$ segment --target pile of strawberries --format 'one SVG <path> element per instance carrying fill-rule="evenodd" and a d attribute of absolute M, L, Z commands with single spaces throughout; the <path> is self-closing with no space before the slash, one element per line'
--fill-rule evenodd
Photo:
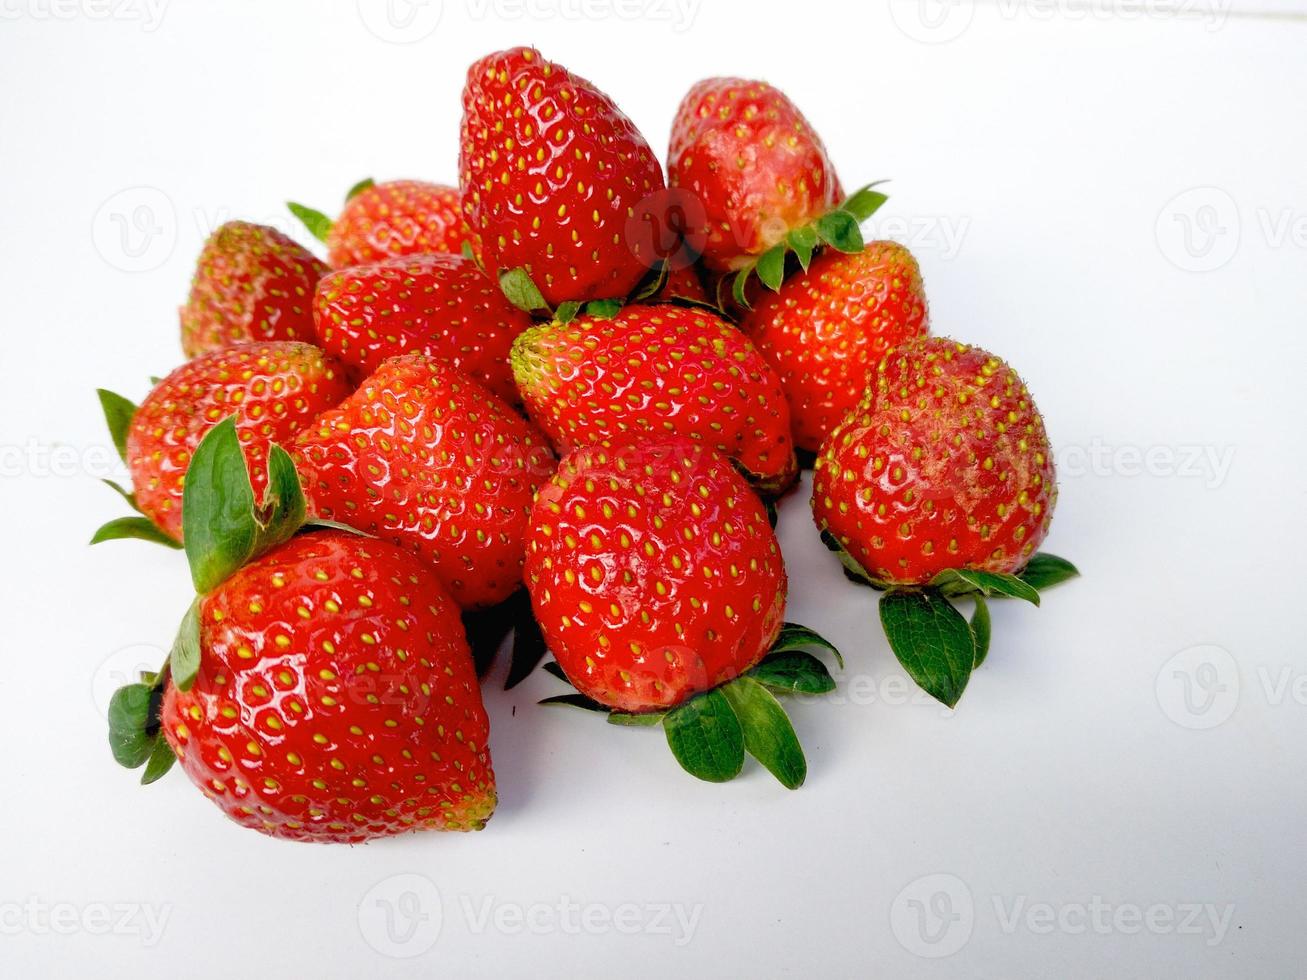
<path fill-rule="evenodd" d="M 1040 553 L 1057 493 L 1043 421 L 1017 373 L 989 352 L 928 334 L 927 305 L 917 261 L 900 244 L 863 240 L 860 225 L 886 198 L 872 186 L 846 195 L 820 139 L 783 93 L 761 82 L 716 77 L 693 86 L 676 114 L 666 172 L 631 121 L 596 87 L 526 47 L 485 56 L 466 75 L 458 189 L 411 180 L 354 186 L 336 220 L 296 203 L 290 207 L 326 245 L 329 265 L 272 228 L 232 221 L 206 241 L 180 321 L 186 363 L 158 383 L 139 406 L 104 390 L 100 401 L 134 488 L 115 487 L 136 513 L 102 526 L 94 541 L 136 536 L 184 549 L 197 593 L 162 669 L 118 690 L 109 712 L 112 753 L 150 783 L 176 763 L 233 820 L 278 838 L 351 842 L 415 829 L 479 830 L 497 800 L 478 674 L 513 630 L 512 684 L 540 662 L 573 689 L 548 700 L 604 712 L 614 725 L 661 727 L 679 764 L 705 781 L 731 780 L 751 755 L 790 789 L 803 784 L 807 761 L 777 694 L 830 692 L 836 683 L 815 650 L 841 657 L 817 632 L 785 621 L 787 574 L 774 529 L 774 503 L 815 459 L 811 505 L 819 533 L 852 577 L 881 591 L 880 616 L 892 649 L 917 683 L 952 707 L 989 648 L 988 597 L 1039 599 L 1039 591 L 1076 573 L 1068 562 Z"/>

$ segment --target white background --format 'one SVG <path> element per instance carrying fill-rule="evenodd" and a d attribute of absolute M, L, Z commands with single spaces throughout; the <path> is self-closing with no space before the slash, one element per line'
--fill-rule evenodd
<path fill-rule="evenodd" d="M 1307 660 L 1298 620 L 1304 531 L 1303 372 L 1307 329 L 1307 22 L 1190 0 L 1149 4 L 796 4 L 634 0 L 450 0 L 432 5 L 283 2 L 139 4 L 129 0 L 0 0 L 0 318 L 4 331 L 0 707 L 0 972 L 8 976 L 541 976 L 1284 976 L 1302 972 Z M 509 695 L 487 686 L 501 807 L 483 834 L 417 836 L 348 849 L 279 843 L 229 824 L 178 772 L 146 790 L 113 764 L 105 743 L 104 700 L 126 671 L 159 660 L 189 597 L 182 558 L 139 543 L 85 547 L 90 530 L 122 509 L 95 477 L 115 474 L 92 388 L 103 384 L 137 398 L 179 359 L 176 317 L 201 240 L 234 216 L 282 224 L 287 197 L 330 209 L 362 175 L 455 180 L 461 76 L 478 55 L 531 42 L 613 94 L 661 153 L 679 96 L 706 74 L 763 76 L 785 88 L 824 136 L 846 185 L 893 177 L 875 232 L 905 239 L 922 260 L 934 328 L 1009 358 L 1033 389 L 1059 454 L 1062 492 L 1047 549 L 1076 560 L 1085 577 L 1047 595 L 1044 608 L 997 607 L 993 652 L 954 714 L 912 696 L 880 633 L 871 594 L 847 584 L 816 538 L 802 493 L 784 502 L 780 531 L 793 583 L 790 617 L 827 631 L 849 655 L 839 695 L 792 709 L 811 761 L 808 785 L 789 794 L 755 766 L 730 786 L 701 785 L 678 771 L 657 732 L 613 730 L 594 717 L 534 705 L 559 685 L 541 673 Z"/>

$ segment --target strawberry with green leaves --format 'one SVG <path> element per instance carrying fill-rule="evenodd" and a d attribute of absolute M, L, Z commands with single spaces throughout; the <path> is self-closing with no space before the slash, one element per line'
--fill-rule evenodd
<path fill-rule="evenodd" d="M 793 729 L 774 693 L 821 693 L 835 686 L 824 666 L 800 647 L 832 647 L 813 632 L 784 623 L 787 580 L 779 545 L 760 501 L 727 458 L 693 440 L 673 438 L 614 448 L 584 447 L 566 457 L 535 503 L 528 540 L 526 581 L 538 623 L 563 675 L 581 692 L 549 700 L 608 712 L 614 724 L 663 725 L 670 748 L 685 769 L 707 781 L 728 781 L 740 772 L 747 750 L 787 786 L 794 789 L 803 783 L 807 765 Z"/>
<path fill-rule="evenodd" d="M 101 389 L 99 395 L 113 440 L 131 475 L 134 493 L 109 482 L 138 513 L 109 522 L 97 531 L 92 543 L 119 538 L 139 538 L 175 545 L 183 539 L 183 486 L 193 453 L 204 436 L 224 417 L 233 417 L 241 446 L 248 460 L 256 493 L 261 495 L 266 485 L 267 452 L 273 443 L 287 444 L 322 412 L 342 402 L 351 392 L 344 365 L 316 347 L 292 340 L 238 345 L 204 354 L 176 369 L 156 385 L 139 407 L 120 395 Z"/>
<path fill-rule="evenodd" d="M 318 342 L 363 377 L 375 371 L 387 358 L 415 350 L 454 365 L 510 403 L 519 401 L 508 359 L 513 340 L 533 322 L 528 315 L 508 302 L 497 286 L 473 261 L 455 254 L 406 256 L 330 272 L 320 280 L 312 305 Z"/>
<path fill-rule="evenodd" d="M 328 268 L 307 250 L 274 228 L 236 220 L 221 226 L 207 239 L 198 261 L 187 302 L 180 311 L 182 349 L 188 358 L 238 343 L 292 340 L 314 342 L 311 302 L 317 281 Z"/>
<path fill-rule="evenodd" d="M 835 426 L 858 404 L 871 373 L 890 348 L 928 331 L 927 302 L 917 261 L 906 248 L 892 241 L 874 241 L 858 252 L 825 251 L 806 269 L 786 280 L 777 292 L 762 292 L 754 308 L 745 312 L 740 325 L 779 375 L 790 404 L 796 446 L 815 453 Z"/>
<path fill-rule="evenodd" d="M 457 607 L 431 571 L 402 548 L 336 529 L 296 534 L 306 511 L 293 465 L 280 446 L 270 452 L 268 489 L 258 507 L 234 424 L 228 419 L 213 428 L 196 452 L 184 502 L 188 524 L 187 553 L 197 594 L 162 671 L 118 690 L 109 705 L 110 746 L 117 761 L 130 768 L 144 767 L 143 782 L 158 780 L 176 760 L 197 787 L 235 822 L 274 837 L 302 841 L 351 843 L 417 830 L 473 830 L 482 828 L 495 807 L 495 787 L 488 747 L 488 723 Z"/>
<path fill-rule="evenodd" d="M 957 703 L 971 674 L 987 655 L 990 629 L 986 597 L 1013 597 L 1039 604 L 1039 590 L 1077 574 L 1070 562 L 1037 552 L 1048 531 L 1057 492 L 1052 455 L 1041 416 L 1023 382 L 1011 367 L 988 352 L 945 338 L 920 338 L 896 347 L 879 365 L 858 407 L 830 434 L 817 461 L 812 497 L 813 516 L 825 539 L 853 576 L 885 591 L 879 610 L 891 647 L 909 674 L 933 696 L 951 707 Z M 951 604 L 957 598 L 974 599 L 977 609 L 970 624 Z"/>
<path fill-rule="evenodd" d="M 544 435 L 503 401 L 453 367 L 420 354 L 408 354 L 385 361 L 352 396 L 300 433 L 293 447 L 313 517 L 344 524 L 406 548 L 426 560 L 460 606 L 470 609 L 492 606 L 508 598 L 521 584 L 525 532 L 535 492 L 554 472 L 554 459 Z"/>
<path fill-rule="evenodd" d="M 558 320 L 529 329 L 514 344 L 511 365 L 530 415 L 543 428 L 560 454 L 585 445 L 615 445 L 681 435 L 701 442 L 732 458 L 764 492 L 779 493 L 791 483 L 797 472 L 790 429 L 789 410 L 776 373 L 741 332 L 705 309 L 667 305 L 632 305 L 609 315 L 581 314 L 566 322 Z"/>
<path fill-rule="evenodd" d="M 336 268 L 378 262 L 392 257 L 439 253 L 459 254 L 471 237 L 463 218 L 458 188 L 416 180 L 394 180 L 376 184 L 369 178 L 357 183 L 349 192 L 342 210 L 334 222 L 324 214 L 301 204 L 290 202 L 288 207 L 313 235 L 327 245 L 330 265 Z"/>
<path fill-rule="evenodd" d="M 529 48 L 520 47 L 485 56 L 469 68 L 464 92 L 459 179 L 464 211 L 488 271 L 500 279 L 506 294 L 523 309 L 554 308 L 563 302 L 626 297 L 662 256 L 647 254 L 647 243 L 628 229 L 652 219 L 650 197 L 665 189 L 661 167 L 641 134 L 605 93 Z"/>

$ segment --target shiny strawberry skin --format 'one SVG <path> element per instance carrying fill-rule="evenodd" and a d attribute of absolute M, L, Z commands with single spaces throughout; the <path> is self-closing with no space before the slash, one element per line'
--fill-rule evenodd
<path fill-rule="evenodd" d="M 733 78 L 708 78 L 696 84 L 681 102 L 673 123 L 668 160 L 668 185 L 693 193 L 703 205 L 704 221 L 697 235 L 706 264 L 717 269 L 738 269 L 782 239 L 789 230 L 809 223 L 841 202 L 840 182 L 820 138 L 794 104 L 782 92 L 764 82 Z"/>
<path fill-rule="evenodd" d="M 916 338 L 890 352 L 877 369 L 860 406 L 833 431 L 817 460 L 812 499 L 815 520 L 878 582 L 921 585 L 946 568 L 968 568 L 1003 573 L 1017 572 L 1029 561 L 1046 535 L 1056 498 L 1054 465 L 1043 421 L 1023 382 L 1007 364 L 985 351 L 945 338 Z"/>
<path fill-rule="evenodd" d="M 517 48 L 486 56 L 470 67 L 463 93 L 460 180 L 464 212 L 479 243 L 485 265 L 493 274 L 524 267 L 551 307 L 565 301 L 625 297 L 658 259 L 637 236 L 627 234 L 628 221 L 646 220 L 647 199 L 665 188 L 661 167 L 639 131 L 603 92 L 529 48 Z"/>
<path fill-rule="evenodd" d="M 584 694 L 615 709 L 630 712 L 665 709 L 738 676 L 756 663 L 772 645 L 783 623 L 787 581 L 779 546 L 760 501 L 725 456 L 685 438 L 612 448 L 585 447 L 569 455 L 536 500 L 528 542 L 526 578 L 535 614 L 549 647 L 572 683 Z"/>
<path fill-rule="evenodd" d="M 128 429 L 126 453 L 137 505 L 146 516 L 177 541 L 182 539 L 182 493 L 184 477 L 193 453 L 206 433 L 224 418 L 234 415 L 257 499 L 261 500 L 267 481 L 267 452 L 272 443 L 289 446 L 295 435 L 322 412 L 340 403 L 351 394 L 345 366 L 316 347 L 304 343 L 284 341 L 238 345 L 204 354 L 183 365 L 159 382 L 138 408 Z"/>
<path fill-rule="evenodd" d="M 295 455 L 311 514 L 348 525 L 407 548 L 429 563 L 456 601 L 465 608 L 485 607 L 504 600 L 521 585 L 525 530 L 535 492 L 554 472 L 554 459 L 543 434 L 493 394 L 452 367 L 417 353 L 387 360 L 344 404 L 323 415 L 296 440 Z"/>
<path fill-rule="evenodd" d="M 918 263 L 905 247 L 890 241 L 874 241 L 861 252 L 848 254 L 829 249 L 814 259 L 806 272 L 800 271 L 785 281 L 778 291 L 760 290 L 756 305 L 742 317 L 741 326 L 780 376 L 791 408 L 796 446 L 815 452 L 838 423 L 857 406 L 872 371 L 890 348 L 928 331 L 928 309 Z"/>
<path fill-rule="evenodd" d="M 318 343 L 352 367 L 360 378 L 374 372 L 387 358 L 414 350 L 453 364 L 509 402 L 519 401 L 508 359 L 513 340 L 533 322 L 528 315 L 510 304 L 496 285 L 472 261 L 457 255 L 415 255 L 337 270 L 322 277 L 313 300 L 313 312 Z"/>
<path fill-rule="evenodd" d="M 182 348 L 188 358 L 233 344 L 277 340 L 315 341 L 310 303 L 318 280 L 328 267 L 293 240 L 270 227 L 233 220 L 221 226 L 207 239 L 198 261 L 189 297 L 180 312 Z"/>
<path fill-rule="evenodd" d="M 784 490 L 796 473 L 788 407 L 775 372 L 737 328 L 709 312 L 670 305 L 627 306 L 610 318 L 582 315 L 565 324 L 555 322 L 532 328 L 517 338 L 512 355 L 514 373 L 531 417 L 544 429 L 560 453 L 585 445 L 617 445 L 679 435 L 699 440 L 737 461 L 766 491 Z"/>
<path fill-rule="evenodd" d="M 386 543 L 336 530 L 299 535 L 238 571 L 199 603 L 201 670 L 188 693 L 169 683 L 162 704 L 161 728 L 189 778 L 235 822 L 276 837 L 301 841 L 354 842 L 421 829 L 472 830 L 481 829 L 495 807 L 495 786 L 488 746 L 489 727 L 458 609 L 432 573 L 409 554 Z"/>
<path fill-rule="evenodd" d="M 436 253 L 458 254 L 470 236 L 462 215 L 460 195 L 456 187 L 414 180 L 394 180 L 367 187 L 348 200 L 327 236 L 329 262 L 335 268 L 378 262 L 392 257 Z"/>

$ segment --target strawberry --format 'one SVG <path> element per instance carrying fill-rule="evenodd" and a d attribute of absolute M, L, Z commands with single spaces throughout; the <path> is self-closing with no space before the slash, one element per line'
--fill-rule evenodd
<path fill-rule="evenodd" d="M 475 609 L 501 602 L 520 586 L 525 531 L 535 490 L 553 473 L 553 456 L 543 435 L 492 393 L 452 367 L 417 353 L 387 360 L 350 398 L 299 434 L 294 447 L 313 515 L 339 522 L 403 546 L 425 559 L 461 606 Z"/>
<path fill-rule="evenodd" d="M 529 316 L 508 302 L 495 284 L 472 261 L 456 255 L 414 255 L 330 272 L 319 282 L 312 306 L 319 343 L 364 376 L 375 371 L 386 358 L 414 350 L 453 364 L 512 404 L 519 400 L 509 364 L 509 353 L 514 338 L 531 324 Z"/>
<path fill-rule="evenodd" d="M 1056 497 L 1054 465 L 1043 421 L 1023 382 L 1007 364 L 983 350 L 943 338 L 919 337 L 894 348 L 878 366 L 859 406 L 829 435 L 817 461 L 811 502 L 817 526 L 855 575 L 888 590 L 880 611 L 894 652 L 923 687 L 952 707 L 971 672 L 988 651 L 988 615 L 983 605 L 985 595 L 1005 595 L 1037 602 L 1049 562 L 1069 564 L 1035 552 L 1047 533 Z M 962 596 L 978 598 L 983 622 L 970 626 L 946 600 Z M 1035 581 L 1021 578 L 1033 565 Z"/>
<path fill-rule="evenodd" d="M 668 185 L 694 193 L 702 204 L 703 226 L 697 230 L 706 264 L 721 271 L 739 269 L 785 239 L 788 232 L 808 224 L 838 205 L 843 191 L 823 143 L 799 110 L 781 91 L 765 83 L 736 78 L 711 78 L 696 83 L 681 102 L 673 123 L 668 160 Z"/>
<path fill-rule="evenodd" d="M 153 782 L 177 760 L 191 780 L 234 821 L 272 836 L 292 840 L 350 843 L 419 829 L 480 830 L 495 807 L 495 785 L 488 749 L 488 723 L 457 607 L 432 571 L 407 552 L 390 544 L 331 529 L 292 536 L 305 511 L 290 457 L 275 447 L 270 463 L 275 475 L 262 507 L 256 509 L 235 426 L 230 419 L 215 427 L 197 449 L 184 505 L 205 533 L 188 535 L 187 550 L 197 594 L 163 670 L 117 691 L 110 705 L 110 742 L 117 760 L 128 767 L 146 766 L 142 782 Z"/>
<path fill-rule="evenodd" d="M 142 516 L 117 519 L 102 527 L 92 542 L 124 537 L 143 537 L 165 543 L 183 540 L 182 507 L 183 483 L 193 452 L 207 432 L 225 416 L 233 416 L 256 492 L 262 494 L 267 482 L 267 451 L 271 443 L 287 443 L 320 413 L 335 406 L 351 393 L 343 364 L 309 344 L 289 341 L 236 345 L 204 354 L 182 365 L 157 384 L 139 408 L 109 391 L 100 392 L 113 437 L 131 474 L 135 492 L 129 495 L 117 487 Z"/>
<path fill-rule="evenodd" d="M 313 341 L 314 334 L 310 303 L 315 286 L 327 267 L 304 248 L 273 228 L 234 220 L 222 225 L 207 239 L 198 261 L 187 303 L 180 310 L 182 348 L 188 358 L 237 343 L 283 340 Z"/>
<path fill-rule="evenodd" d="M 587 446 L 569 455 L 536 500 L 528 538 L 526 580 L 536 618 L 562 672 L 588 702 L 623 716 L 642 715 L 647 723 L 665 722 L 674 752 L 682 756 L 683 723 L 720 713 L 719 726 L 736 725 L 767 705 L 766 731 L 784 729 L 792 742 L 793 731 L 779 706 L 760 681 L 745 677 L 775 646 L 782 634 L 787 581 L 779 546 L 762 504 L 725 456 L 683 437 L 610 449 Z M 686 768 L 704 778 L 729 778 L 739 771 L 745 745 L 754 750 L 748 735 L 741 745 L 723 747 L 724 771 L 691 759 Z M 779 774 L 787 785 L 801 782 L 802 756 L 796 741 Z M 785 649 L 799 645 L 790 626 Z M 775 756 L 764 752 L 758 755 L 770 768 Z"/>
<path fill-rule="evenodd" d="M 614 445 L 676 434 L 703 441 L 731 457 L 769 493 L 785 489 L 796 474 L 788 408 L 776 373 L 738 329 L 708 311 L 669 305 L 627 306 L 609 318 L 589 314 L 537 326 L 520 335 L 511 352 L 514 373 L 531 417 L 546 431 L 559 453 L 590 444 Z"/>
<path fill-rule="evenodd" d="M 392 257 L 434 253 L 459 253 L 471 236 L 463 219 L 458 189 L 444 185 L 414 180 L 395 180 L 377 184 L 368 178 L 355 185 L 348 194 L 342 211 L 334 222 L 321 212 L 293 202 L 287 205 L 312 234 L 327 245 L 329 262 L 335 268 L 378 262 Z"/>
<path fill-rule="evenodd" d="M 704 305 L 711 305 L 711 300 L 705 288 L 696 265 L 676 265 L 669 269 L 665 282 L 659 294 L 667 299 L 682 299 Z"/>
<path fill-rule="evenodd" d="M 650 197 L 665 189 L 661 167 L 643 137 L 606 94 L 530 48 L 517 48 L 488 55 L 470 66 L 463 94 L 460 176 L 464 213 L 479 243 L 486 268 L 501 279 L 506 275 L 535 284 L 525 294 L 505 283 L 505 290 L 522 306 L 626 297 L 658 259 L 638 236 L 628 233 L 628 223 L 652 220 Z"/>
<path fill-rule="evenodd" d="M 857 405 L 870 374 L 891 347 L 928 331 L 927 303 L 917 262 L 906 248 L 891 241 L 875 241 L 859 252 L 848 254 L 830 249 L 813 260 L 809 268 L 786 280 L 777 292 L 762 292 L 755 307 L 743 315 L 741 326 L 779 375 L 791 407 L 796 446 L 815 453 L 832 429 Z"/>

